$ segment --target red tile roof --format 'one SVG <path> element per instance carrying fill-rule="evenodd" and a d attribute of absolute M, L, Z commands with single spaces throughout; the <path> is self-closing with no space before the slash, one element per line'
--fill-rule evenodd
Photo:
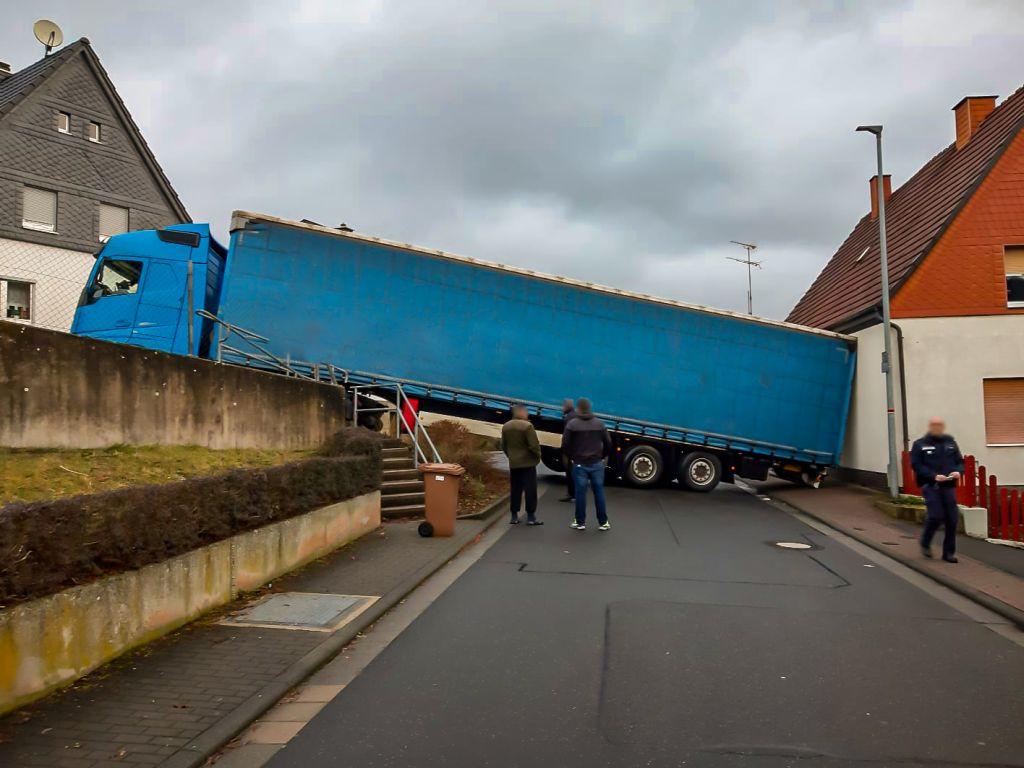
<path fill-rule="evenodd" d="M 893 192 L 886 204 L 887 238 L 891 294 L 895 292 L 932 248 L 1016 135 L 1024 128 L 1024 90 L 1022 86 L 987 117 L 967 144 L 958 151 L 952 143 L 934 157 L 903 185 Z M 786 321 L 817 327 L 834 329 L 880 305 L 881 288 L 878 243 L 878 222 L 867 213 L 859 222 L 788 316 Z"/>

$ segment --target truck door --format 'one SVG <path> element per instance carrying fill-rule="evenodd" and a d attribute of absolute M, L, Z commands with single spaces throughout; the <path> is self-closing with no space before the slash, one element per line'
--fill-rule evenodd
<path fill-rule="evenodd" d="M 102 258 L 94 268 L 93 275 L 82 297 L 73 328 L 73 333 L 121 342 L 130 342 L 139 304 L 139 289 L 144 270 L 145 260 L 126 257 Z"/>
<path fill-rule="evenodd" d="M 172 351 L 175 335 L 179 324 L 186 295 L 186 263 L 149 259 L 141 290 L 131 343 L 149 348 Z"/>

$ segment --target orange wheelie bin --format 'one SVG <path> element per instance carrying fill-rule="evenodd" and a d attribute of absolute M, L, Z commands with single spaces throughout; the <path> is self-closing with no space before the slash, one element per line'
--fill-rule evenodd
<path fill-rule="evenodd" d="M 467 471 L 460 465 L 449 463 L 422 463 L 418 468 L 423 477 L 425 498 L 425 520 L 418 528 L 420 535 L 425 537 L 438 536 L 453 536 L 457 512 L 459 489 L 462 475 Z"/>

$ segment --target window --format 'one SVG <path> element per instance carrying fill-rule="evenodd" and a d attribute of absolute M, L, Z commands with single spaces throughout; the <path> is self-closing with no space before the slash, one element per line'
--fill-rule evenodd
<path fill-rule="evenodd" d="M 985 379 L 983 383 L 986 435 L 986 443 L 991 446 L 1004 445 L 1024 445 L 1024 377 L 1021 378 L 1003 378 Z"/>
<path fill-rule="evenodd" d="M 58 112 L 56 120 L 57 130 L 62 133 L 69 134 L 70 132 L 70 114 L 63 112 Z"/>
<path fill-rule="evenodd" d="M 90 292 L 90 300 L 95 301 L 103 297 L 115 295 L 129 295 L 137 292 L 143 264 L 139 261 L 119 260 L 105 260 L 102 265 Z"/>
<path fill-rule="evenodd" d="M 111 236 L 128 231 L 129 211 L 125 208 L 101 203 L 99 207 L 98 226 L 98 238 L 100 242 L 106 242 Z"/>
<path fill-rule="evenodd" d="M 1004 250 L 1004 262 L 1007 290 L 1007 307 L 1024 307 L 1024 246 L 1007 246 Z"/>
<path fill-rule="evenodd" d="M 87 137 L 89 141 L 99 143 L 101 140 L 101 126 L 98 122 L 89 121 L 87 128 Z"/>
<path fill-rule="evenodd" d="M 57 205 L 57 194 L 52 191 L 29 187 L 25 187 L 23 191 L 23 227 L 29 229 L 45 232 L 56 232 Z"/>
<path fill-rule="evenodd" d="M 5 311 L 5 316 L 10 319 L 31 320 L 31 307 L 32 287 L 31 283 L 15 281 L 7 281 L 7 291 Z"/>

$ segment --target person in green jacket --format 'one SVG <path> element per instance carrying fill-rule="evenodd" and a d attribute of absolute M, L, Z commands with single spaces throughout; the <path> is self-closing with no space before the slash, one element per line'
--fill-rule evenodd
<path fill-rule="evenodd" d="M 538 438 L 535 429 L 528 419 L 528 408 L 522 404 L 512 408 L 512 419 L 503 425 L 501 437 L 501 450 L 508 458 L 509 463 L 511 524 L 519 524 L 519 514 L 524 494 L 526 499 L 527 525 L 543 525 L 536 517 L 537 501 L 537 478 L 536 467 L 541 459 L 541 452 Z"/>

